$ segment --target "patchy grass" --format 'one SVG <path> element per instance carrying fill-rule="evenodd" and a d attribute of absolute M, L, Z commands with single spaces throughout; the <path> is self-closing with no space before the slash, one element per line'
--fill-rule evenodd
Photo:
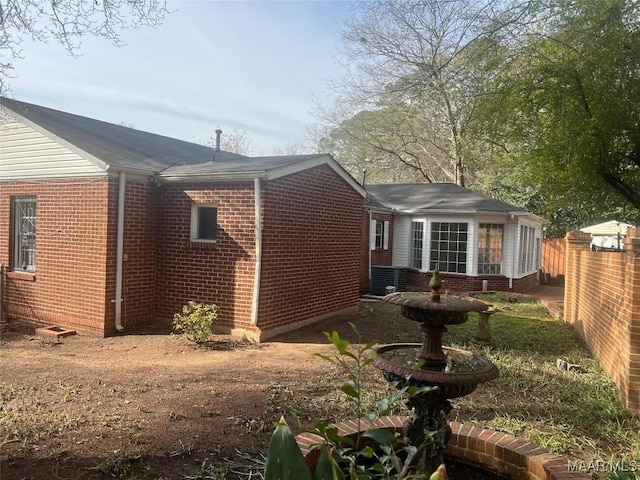
<path fill-rule="evenodd" d="M 604 461 L 640 466 L 640 418 L 632 416 L 618 401 L 616 388 L 570 325 L 550 316 L 544 306 L 527 296 L 500 293 L 482 296 L 482 300 L 492 303 L 498 310 L 490 319 L 494 346 L 480 351 L 496 365 L 500 373 L 499 379 L 480 385 L 471 396 L 454 400 L 454 410 L 448 419 L 485 427 L 515 435 L 574 461 L 593 462 Z M 345 377 L 338 371 L 328 366 L 327 376 L 320 382 L 298 384 L 296 392 L 289 392 L 279 410 L 302 415 L 306 419 L 337 421 L 353 418 L 355 412 L 352 404 L 345 402 L 338 389 Z M 402 320 L 397 306 L 381 303 L 370 306 L 373 313 L 383 316 L 398 329 L 380 342 L 421 341 L 415 323 Z M 469 342 L 477 326 L 478 314 L 473 313 L 464 325 L 449 326 L 442 343 L 466 349 L 476 349 Z M 375 400 L 389 394 L 390 388 L 375 368 L 365 373 L 364 411 L 375 411 Z M 580 366 L 579 371 L 559 370 L 556 365 L 558 358 Z M 618 478 L 604 473 L 593 472 L 593 479 Z M 405 405 L 399 404 L 395 413 L 406 414 Z M 361 331 L 366 332 L 366 326 L 360 326 Z"/>
<path fill-rule="evenodd" d="M 0 400 L 3 405 L 0 409 L 0 438 L 10 438 L 12 442 L 17 442 L 25 446 L 29 445 L 49 436 L 57 434 L 65 430 L 73 430 L 87 421 L 82 415 L 71 412 L 64 408 L 51 410 L 51 402 L 45 394 L 53 393 L 57 399 L 53 403 L 62 404 L 73 402 L 73 396 L 77 394 L 77 390 L 48 382 L 34 382 L 27 386 L 18 388 L 5 384 L 0 384 Z"/>
<path fill-rule="evenodd" d="M 632 416 L 618 401 L 616 387 L 603 371 L 570 325 L 549 316 L 543 306 L 527 297 L 519 296 L 515 298 L 510 294 L 497 294 L 481 298 L 493 304 L 499 310 L 490 319 L 494 347 L 482 352 L 499 368 L 500 376 L 496 380 L 482 385 L 469 397 L 456 400 L 453 414 L 460 421 L 484 426 L 520 436 L 549 450 L 573 459 L 633 462 L 640 460 L 640 418 Z M 450 327 L 443 341 L 462 348 L 471 349 L 469 342 L 477 325 L 477 314 L 471 314 L 467 324 Z M 580 371 L 561 371 L 555 366 L 558 358 L 580 366 Z"/>

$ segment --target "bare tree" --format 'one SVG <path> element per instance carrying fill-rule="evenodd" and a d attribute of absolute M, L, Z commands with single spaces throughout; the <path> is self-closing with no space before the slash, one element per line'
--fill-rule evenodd
<path fill-rule="evenodd" d="M 449 181 L 464 186 L 469 154 L 475 147 L 476 140 L 469 137 L 468 128 L 477 93 L 473 64 L 479 57 L 478 50 L 488 48 L 483 42 L 484 29 L 495 16 L 499 0 L 383 0 L 374 2 L 364 1 L 357 4 L 343 30 L 345 63 L 348 73 L 333 84 L 340 97 L 333 108 L 323 110 L 324 118 L 351 141 L 365 143 L 382 157 L 392 158 L 396 166 L 413 171 L 416 177 L 428 182 Z M 368 111 L 369 125 L 354 120 L 356 112 Z"/>
<path fill-rule="evenodd" d="M 4 79 L 10 75 L 16 61 L 22 58 L 21 43 L 26 37 L 38 42 L 56 41 L 63 45 L 70 55 L 78 55 L 82 37 L 89 35 L 104 37 L 119 47 L 122 43 L 118 33 L 125 29 L 160 25 L 168 12 L 164 1 L 154 0 L 0 0 L 0 93 L 4 90 Z"/>

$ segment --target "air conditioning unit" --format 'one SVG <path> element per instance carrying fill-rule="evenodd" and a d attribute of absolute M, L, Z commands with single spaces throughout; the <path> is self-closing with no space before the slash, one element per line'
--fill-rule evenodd
<path fill-rule="evenodd" d="M 407 277 L 407 269 L 403 267 L 385 266 L 371 266 L 371 294 L 381 296 L 387 294 L 387 287 L 394 287 L 396 292 L 401 292 L 406 291 Z"/>

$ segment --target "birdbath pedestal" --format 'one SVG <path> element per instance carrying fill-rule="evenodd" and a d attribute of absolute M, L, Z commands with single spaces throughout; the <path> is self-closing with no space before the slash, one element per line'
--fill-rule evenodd
<path fill-rule="evenodd" d="M 489 323 L 490 317 L 497 311 L 493 306 L 489 306 L 486 310 L 479 312 L 479 318 L 476 330 L 470 342 L 477 347 L 486 347 L 492 345 L 492 338 Z"/>

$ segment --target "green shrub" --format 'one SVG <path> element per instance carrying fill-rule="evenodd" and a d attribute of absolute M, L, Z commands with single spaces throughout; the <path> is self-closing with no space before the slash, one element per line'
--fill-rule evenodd
<path fill-rule="evenodd" d="M 216 304 L 207 304 L 190 301 L 184 305 L 181 312 L 174 315 L 172 325 L 175 332 L 185 334 L 189 340 L 199 343 L 203 343 L 207 341 L 214 332 L 212 326 L 217 317 L 218 307 Z"/>
<path fill-rule="evenodd" d="M 361 436 L 373 440 L 377 448 L 368 445 L 361 447 L 359 440 L 340 436 L 337 428 L 319 420 L 311 432 L 324 439 L 313 447 L 319 450 L 318 460 L 313 470 L 308 466 L 294 435 L 282 417 L 277 424 L 269 444 L 264 474 L 264 480 L 402 480 L 415 479 L 444 480 L 444 464 L 430 475 L 412 462 L 433 441 L 432 433 L 425 431 L 425 440 L 420 446 L 412 446 L 399 435 L 382 428 L 370 428 L 363 431 Z M 433 391 L 435 387 L 396 386 L 397 391 L 377 401 L 377 410 L 364 415 L 362 400 L 362 369 L 374 363 L 376 342 L 370 342 L 363 346 L 355 346 L 335 332 L 324 334 L 337 350 L 336 356 L 315 355 L 340 367 L 347 375 L 347 380 L 340 389 L 356 406 L 360 416 L 356 420 L 360 427 L 361 416 L 372 422 L 383 415 L 387 415 L 396 403 L 406 394 L 413 396 Z M 350 324 L 355 333 L 360 337 L 355 324 Z"/>

